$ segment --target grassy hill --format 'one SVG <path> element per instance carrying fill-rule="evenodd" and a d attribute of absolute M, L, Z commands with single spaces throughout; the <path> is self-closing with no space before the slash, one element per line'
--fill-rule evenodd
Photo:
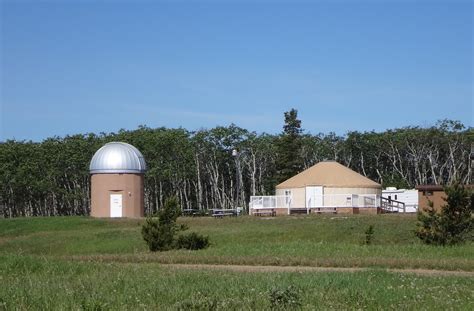
<path fill-rule="evenodd" d="M 281 292 L 295 292 L 303 309 L 312 309 L 316 305 L 323 309 L 371 308 L 376 309 L 398 308 L 442 310 L 467 307 L 474 302 L 474 282 L 472 277 L 454 276 L 432 276 L 387 272 L 386 268 L 405 268 L 474 271 L 474 243 L 453 247 L 434 247 L 421 244 L 413 234 L 416 218 L 409 215 L 348 216 L 318 216 L 284 217 L 269 218 L 245 217 L 226 219 L 196 218 L 180 218 L 179 222 L 187 224 L 194 231 L 209 235 L 212 245 L 206 250 L 194 251 L 178 250 L 160 253 L 149 253 L 139 231 L 144 220 L 93 219 L 82 217 L 32 218 L 0 219 L 0 277 L 3 285 L 0 290 L 0 309 L 172 309 L 270 309 L 273 296 Z M 184 269 L 163 264 L 196 264 L 343 267 L 367 267 L 366 271 L 334 272 L 253 272 L 200 269 Z M 370 224 L 374 226 L 373 245 L 364 245 L 365 231 Z"/>

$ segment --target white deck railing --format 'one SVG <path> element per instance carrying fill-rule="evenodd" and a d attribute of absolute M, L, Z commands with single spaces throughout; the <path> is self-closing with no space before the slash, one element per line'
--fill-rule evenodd
<path fill-rule="evenodd" d="M 381 202 L 382 206 L 381 207 L 385 210 L 389 212 L 401 212 L 405 213 L 406 212 L 406 208 L 405 203 L 404 203 L 400 201 L 390 199 L 383 197 Z"/>
<path fill-rule="evenodd" d="M 284 208 L 288 209 L 288 213 L 289 215 L 291 210 L 297 210 L 306 209 L 308 213 L 311 209 L 351 207 L 376 208 L 381 207 L 381 196 L 374 194 L 325 194 L 323 195 L 315 195 L 310 198 L 300 201 L 301 203 L 296 203 L 292 196 L 287 196 L 283 195 L 279 196 L 251 196 L 249 204 L 250 215 L 254 209 L 255 210 Z"/>
<path fill-rule="evenodd" d="M 250 196 L 249 209 L 252 210 L 267 209 L 284 208 L 288 208 L 291 206 L 292 198 L 291 196 L 280 195 L 282 196 Z"/>

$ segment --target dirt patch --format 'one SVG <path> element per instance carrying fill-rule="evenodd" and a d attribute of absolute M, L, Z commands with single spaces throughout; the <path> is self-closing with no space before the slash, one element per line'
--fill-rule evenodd
<path fill-rule="evenodd" d="M 356 269 L 352 271 L 372 269 L 380 269 L 386 271 L 409 271 L 411 274 L 417 272 L 427 274 L 431 271 L 453 271 L 456 276 L 459 273 L 467 272 L 474 273 L 471 260 L 451 260 L 448 264 L 435 259 L 376 258 L 314 258 L 284 257 L 280 258 L 271 256 L 245 256 L 241 257 L 219 256 L 197 256 L 190 253 L 163 252 L 158 254 L 146 252 L 141 253 L 123 255 L 119 254 L 88 255 L 64 256 L 60 258 L 65 260 L 95 262 L 138 263 L 151 263 L 167 265 L 188 265 L 226 267 L 250 267 L 246 270 L 253 269 L 272 269 L 270 267 L 277 267 L 274 269 L 290 269 L 287 271 L 295 271 L 292 269 L 301 269 L 305 271 L 304 269 L 325 269 L 325 268 L 346 270 L 344 269 Z"/>
<path fill-rule="evenodd" d="M 201 270 L 223 270 L 227 271 L 252 273 L 259 272 L 346 272 L 351 273 L 363 271 L 370 271 L 370 268 L 366 268 L 350 267 L 346 268 L 338 267 L 321 267 L 299 266 L 261 266 L 239 265 L 234 265 L 190 264 L 164 264 L 167 268 L 178 269 Z M 474 272 L 440 270 L 418 269 L 383 269 L 381 270 L 393 273 L 398 273 L 415 274 L 425 276 L 451 276 L 474 277 Z"/>

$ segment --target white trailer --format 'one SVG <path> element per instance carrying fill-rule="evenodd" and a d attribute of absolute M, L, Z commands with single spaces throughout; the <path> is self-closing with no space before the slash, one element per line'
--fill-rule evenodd
<path fill-rule="evenodd" d="M 414 213 L 418 211 L 418 191 L 415 189 L 398 189 L 394 187 L 388 187 L 384 190 L 382 190 L 382 197 L 388 200 L 393 200 L 405 203 L 405 209 L 407 213 Z"/>

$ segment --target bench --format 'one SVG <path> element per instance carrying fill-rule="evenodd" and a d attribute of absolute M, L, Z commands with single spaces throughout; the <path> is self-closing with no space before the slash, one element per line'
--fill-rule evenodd
<path fill-rule="evenodd" d="M 221 218 L 228 216 L 233 217 L 231 216 L 236 216 L 238 215 L 238 211 L 234 209 L 213 209 L 211 215 L 212 217 Z"/>
<path fill-rule="evenodd" d="M 212 217 L 221 218 L 228 216 L 236 216 L 236 214 L 234 213 L 214 213 L 213 212 Z"/>

